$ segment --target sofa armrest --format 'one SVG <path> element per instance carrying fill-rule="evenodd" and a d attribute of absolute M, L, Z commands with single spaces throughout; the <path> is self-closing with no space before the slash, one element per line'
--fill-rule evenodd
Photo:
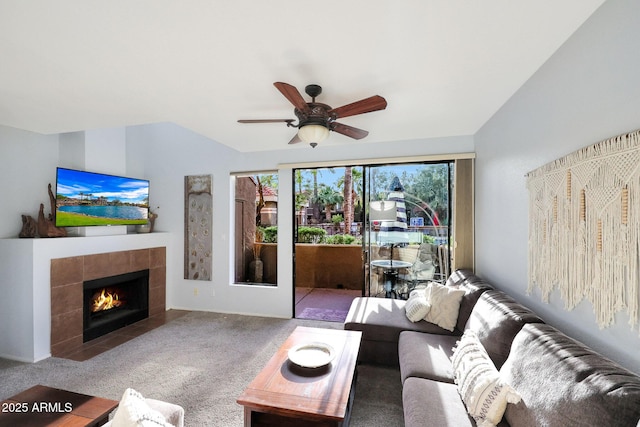
<path fill-rule="evenodd" d="M 154 399 L 145 398 L 145 401 L 150 408 L 158 412 L 164 416 L 167 422 L 176 427 L 184 427 L 184 410 L 181 406 L 174 404 Z M 113 421 L 111 420 L 102 426 L 104 427 L 112 427 Z M 111 414 L 115 413 L 115 411 Z"/>
<path fill-rule="evenodd" d="M 161 413 L 165 418 L 168 422 L 176 427 L 184 427 L 184 410 L 181 406 L 167 402 L 162 401 L 148 398 L 146 398 L 146 403 L 153 409 Z"/>

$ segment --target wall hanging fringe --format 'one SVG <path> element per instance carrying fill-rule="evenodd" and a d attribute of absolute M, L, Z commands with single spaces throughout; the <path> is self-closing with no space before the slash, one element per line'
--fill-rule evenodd
<path fill-rule="evenodd" d="M 546 303 L 553 289 L 559 289 L 567 309 L 571 310 L 586 297 L 592 303 L 599 327 L 603 328 L 615 323 L 615 314 L 626 309 L 632 330 L 638 324 L 640 264 L 640 129 L 591 145 L 545 165 L 527 174 L 526 178 L 529 194 L 528 293 L 536 286 L 541 289 L 543 299 Z"/>

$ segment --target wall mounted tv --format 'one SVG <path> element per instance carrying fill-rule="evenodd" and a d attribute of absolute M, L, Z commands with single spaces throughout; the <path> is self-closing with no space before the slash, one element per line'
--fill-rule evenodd
<path fill-rule="evenodd" d="M 149 180 L 130 178 L 63 168 L 57 168 L 56 179 L 56 226 L 61 227 L 130 225 L 146 224 L 148 220 L 149 208 Z"/>

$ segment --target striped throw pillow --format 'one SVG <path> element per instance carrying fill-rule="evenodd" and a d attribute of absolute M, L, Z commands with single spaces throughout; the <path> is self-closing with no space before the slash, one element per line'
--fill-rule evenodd
<path fill-rule="evenodd" d="M 479 427 L 488 427 L 497 425 L 502 418 L 508 403 L 516 403 L 520 402 L 521 397 L 513 388 L 502 380 L 498 371 L 474 332 L 468 329 L 463 335 L 454 350 L 451 360 L 453 365 L 454 379 L 460 394 L 469 414 L 473 417 Z"/>

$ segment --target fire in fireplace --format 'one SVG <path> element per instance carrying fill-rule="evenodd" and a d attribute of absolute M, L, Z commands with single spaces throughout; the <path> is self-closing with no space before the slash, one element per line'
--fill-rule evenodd
<path fill-rule="evenodd" d="M 123 291 L 119 288 L 102 288 L 101 291 L 94 293 L 91 303 L 91 307 L 90 309 L 92 313 L 96 313 L 105 311 L 124 306 L 126 305 L 126 300 L 122 297 Z"/>
<path fill-rule="evenodd" d="M 87 281 L 83 283 L 84 293 L 83 309 L 84 313 L 84 323 L 83 342 L 88 341 L 148 317 L 148 295 L 149 269 L 141 271 Z"/>

